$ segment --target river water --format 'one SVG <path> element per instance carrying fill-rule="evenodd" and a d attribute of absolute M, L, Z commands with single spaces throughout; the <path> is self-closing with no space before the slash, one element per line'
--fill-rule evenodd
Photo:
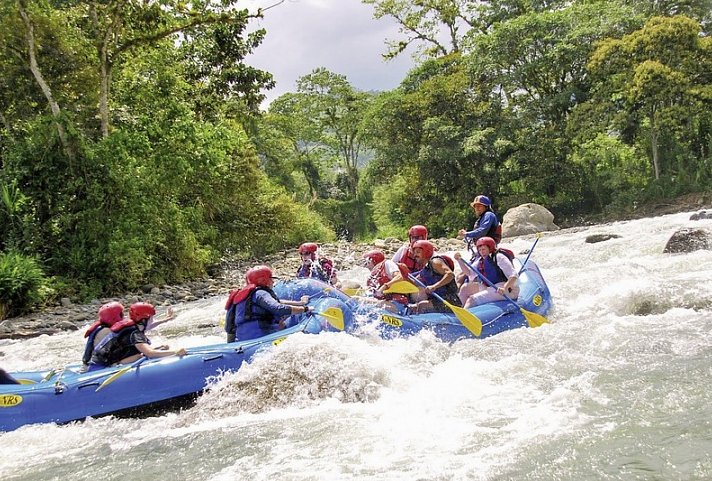
<path fill-rule="evenodd" d="M 227 375 L 192 408 L 141 419 L 107 417 L 66 425 L 33 425 L 0 435 L 0 480 L 17 480 L 281 480 L 710 480 L 712 471 L 712 250 L 670 255 L 661 253 L 668 238 L 679 227 L 712 227 L 712 221 L 689 221 L 690 212 L 543 235 L 533 253 L 552 291 L 556 308 L 546 316 L 553 322 L 538 329 L 518 329 L 486 339 L 444 344 L 427 333 L 408 339 L 383 340 L 366 330 L 360 338 L 341 333 L 293 336 L 236 373 Z M 83 344 L 81 331 L 20 341 L 2 341 L 2 366 L 10 371 L 39 369 L 76 362 Z M 177 319 L 156 329 L 153 339 L 188 347 L 222 340 L 218 323 L 224 298 L 179 305 Z M 519 238 L 503 244 L 518 253 L 530 247 L 534 238 Z M 595 244 L 585 244 L 587 235 L 612 233 L 622 237 Z M 356 269 L 347 274 L 357 278 L 364 272 Z"/>

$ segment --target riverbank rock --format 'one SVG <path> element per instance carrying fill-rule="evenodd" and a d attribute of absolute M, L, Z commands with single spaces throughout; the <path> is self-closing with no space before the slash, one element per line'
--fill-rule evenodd
<path fill-rule="evenodd" d="M 593 234 L 586 237 L 585 242 L 588 243 L 597 243 L 606 241 L 612 239 L 619 238 L 622 236 L 615 234 Z"/>
<path fill-rule="evenodd" d="M 560 228 L 553 222 L 554 216 L 551 212 L 541 205 L 533 203 L 526 203 L 508 210 L 503 217 L 502 229 L 503 231 L 503 237 L 510 237 L 535 233 L 559 230 Z"/>
<path fill-rule="evenodd" d="M 712 231 L 708 229 L 702 229 L 684 228 L 677 231 L 670 237 L 663 251 L 665 253 L 686 253 L 698 250 L 712 250 Z"/>
<path fill-rule="evenodd" d="M 704 210 L 703 211 L 697 212 L 693 214 L 690 216 L 690 220 L 697 220 L 712 219 L 712 211 L 708 211 Z"/>

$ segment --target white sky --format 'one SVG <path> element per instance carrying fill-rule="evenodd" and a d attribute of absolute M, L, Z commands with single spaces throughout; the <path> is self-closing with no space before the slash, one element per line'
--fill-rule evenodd
<path fill-rule="evenodd" d="M 266 38 L 253 54 L 247 57 L 246 63 L 272 73 L 276 82 L 276 87 L 266 92 L 267 98 L 264 108 L 274 99 L 285 93 L 296 91 L 296 80 L 319 67 L 324 67 L 333 72 L 346 76 L 351 85 L 360 90 L 389 90 L 397 87 L 414 64 L 409 52 L 404 52 L 394 60 L 384 61 L 381 55 L 386 52 L 385 40 L 400 38 L 397 25 L 390 19 L 374 20 L 371 5 L 364 5 L 358 0 L 287 0 L 283 3 L 266 11 L 264 19 L 251 22 L 255 28 L 265 28 L 267 32 Z M 277 0 L 249 0 L 249 9 L 274 4 Z"/>

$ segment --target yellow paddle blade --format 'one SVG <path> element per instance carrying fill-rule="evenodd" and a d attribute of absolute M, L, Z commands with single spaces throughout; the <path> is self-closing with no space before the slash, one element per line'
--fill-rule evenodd
<path fill-rule="evenodd" d="M 35 384 L 36 382 L 36 381 L 28 379 L 17 379 L 20 385 L 26 385 Z"/>
<path fill-rule="evenodd" d="M 331 326 L 338 330 L 343 331 L 345 326 L 343 313 L 341 309 L 337 307 L 330 307 L 321 312 L 314 312 L 314 313 L 323 317 L 328 321 Z"/>
<path fill-rule="evenodd" d="M 95 391 L 95 393 L 99 391 L 110 384 L 130 370 L 134 366 L 130 365 L 123 368 L 116 372 L 110 376 L 99 385 Z"/>
<path fill-rule="evenodd" d="M 473 334 L 478 337 L 481 335 L 482 327 L 482 323 L 480 319 L 472 313 L 464 308 L 456 306 L 444 300 L 445 305 L 452 310 L 452 311 L 464 326 Z"/>
<path fill-rule="evenodd" d="M 97 388 L 94 392 L 97 392 L 107 386 L 126 373 L 135 367 L 137 368 L 148 358 L 142 357 L 137 360 L 116 372 L 103 381 Z"/>
<path fill-rule="evenodd" d="M 402 294 L 411 294 L 419 292 L 419 288 L 407 281 L 401 280 L 403 281 L 398 281 L 393 284 L 383 292 L 387 294 L 389 293 Z"/>
<path fill-rule="evenodd" d="M 539 314 L 520 308 L 521 311 L 528 323 L 529 327 L 539 327 L 544 324 L 549 322 L 547 318 Z"/>
<path fill-rule="evenodd" d="M 363 293 L 363 289 L 359 287 L 357 288 L 352 287 L 342 288 L 342 292 L 348 296 L 351 297 L 362 294 Z"/>

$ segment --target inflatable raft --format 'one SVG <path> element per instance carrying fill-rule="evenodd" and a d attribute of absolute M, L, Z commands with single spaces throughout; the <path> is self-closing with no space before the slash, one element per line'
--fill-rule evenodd
<path fill-rule="evenodd" d="M 419 314 L 415 315 L 397 314 L 363 304 L 322 282 L 310 279 L 290 281 L 281 286 L 280 297 L 296 299 L 305 294 L 313 298 L 331 297 L 337 301 L 326 313 L 333 328 L 355 333 L 364 324 L 376 322 L 381 336 L 387 338 L 412 335 L 425 329 L 432 331 L 440 339 L 449 343 L 465 338 L 485 338 L 509 330 L 524 327 L 536 327 L 546 320 L 545 316 L 552 306 L 551 294 L 538 266 L 531 259 L 522 267 L 522 260 L 516 257 L 514 264 L 519 273 L 520 294 L 516 302 L 501 301 L 474 307 L 467 310 L 461 308 L 481 323 L 481 330 L 477 335 L 464 325 L 458 312 Z M 332 322 L 338 316 L 343 316 L 343 322 Z"/>
<path fill-rule="evenodd" d="M 356 334 L 364 324 L 377 323 L 379 334 L 385 338 L 412 335 L 425 329 L 431 330 L 440 339 L 450 342 L 465 338 L 483 338 L 511 329 L 532 326 L 531 317 L 543 318 L 551 306 L 550 292 L 536 264 L 529 261 L 520 274 L 520 294 L 517 303 L 504 301 L 474 307 L 466 311 L 481 322 L 481 331 L 476 335 L 461 322 L 461 315 L 436 313 L 413 315 L 397 314 L 369 306 L 318 280 L 304 279 L 279 283 L 273 288 L 280 298 L 296 300 L 305 295 L 310 296 L 311 312 L 291 317 L 286 329 L 259 339 L 191 348 L 186 356 L 139 360 L 133 363 L 85 373 L 79 371 L 79 364 L 59 370 L 11 373 L 23 384 L 0 385 L 0 431 L 9 431 L 28 424 L 53 422 L 62 423 L 141 408 L 196 395 L 203 391 L 214 377 L 225 371 L 239 369 L 243 362 L 249 362 L 256 352 L 278 344 L 288 337 L 297 333 L 317 334 L 323 331 L 343 331 Z M 521 262 L 517 259 L 514 267 L 521 268 Z"/>
<path fill-rule="evenodd" d="M 27 424 L 55 422 L 62 423 L 165 403 L 169 401 L 193 396 L 202 392 L 213 378 L 225 371 L 238 369 L 244 362 L 249 362 L 256 352 L 280 343 L 289 336 L 300 332 L 314 334 L 327 330 L 336 330 L 323 317 L 315 314 L 341 302 L 331 298 L 315 299 L 311 304 L 314 308 L 314 313 L 296 315 L 290 319 L 291 326 L 283 330 L 258 339 L 191 348 L 184 357 L 173 356 L 153 359 L 142 358 L 132 364 L 113 366 L 105 369 L 84 373 L 79 371 L 80 365 L 70 366 L 60 370 L 32 372 L 15 372 L 11 375 L 23 384 L 0 384 L 0 431 L 10 431 Z"/>

